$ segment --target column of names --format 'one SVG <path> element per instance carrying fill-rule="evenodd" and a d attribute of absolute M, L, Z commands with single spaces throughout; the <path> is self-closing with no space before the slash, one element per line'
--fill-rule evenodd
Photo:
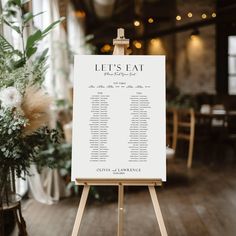
<path fill-rule="evenodd" d="M 90 157 L 90 161 L 95 162 L 105 162 L 107 159 L 109 155 L 108 154 L 109 149 L 108 147 L 109 123 L 108 125 L 109 121 L 110 118 L 108 114 L 109 100 L 109 95 L 104 94 L 101 92 L 96 93 L 98 94 L 94 94 L 90 96 L 91 109 L 90 114 L 91 114 L 89 122 L 90 130 L 90 152 L 91 150 Z"/>

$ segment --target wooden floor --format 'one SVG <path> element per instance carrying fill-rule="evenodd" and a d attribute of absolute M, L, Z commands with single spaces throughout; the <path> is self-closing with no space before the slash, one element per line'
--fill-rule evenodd
<path fill-rule="evenodd" d="M 215 167 L 196 165 L 189 172 L 185 166 L 185 162 L 178 162 L 169 163 L 168 176 L 168 180 L 164 187 L 157 189 L 159 200 L 169 236 L 236 236 L 236 164 L 228 165 L 219 165 Z M 75 198 L 69 198 L 61 201 L 57 204 L 49 206 L 38 203 L 33 200 L 28 200 L 24 205 L 23 214 L 27 222 L 28 230 L 30 236 L 69 236 L 71 233 L 79 200 Z M 145 188 L 141 190 L 126 194 L 125 201 L 126 210 L 125 213 L 125 225 L 124 236 L 149 236 L 160 235 L 149 194 Z M 81 228 L 81 236 L 115 236 L 117 224 L 117 203 L 108 203 L 104 204 L 92 203 L 87 206 Z M 12 236 L 17 236 L 16 230 Z"/>

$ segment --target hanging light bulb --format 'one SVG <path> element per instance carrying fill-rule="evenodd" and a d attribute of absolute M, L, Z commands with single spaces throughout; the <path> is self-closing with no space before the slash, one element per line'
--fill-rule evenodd
<path fill-rule="evenodd" d="M 141 49 L 142 47 L 142 43 L 136 40 L 133 42 L 134 46 L 138 49 Z"/>
<path fill-rule="evenodd" d="M 150 24 L 154 22 L 154 19 L 153 18 L 149 18 L 148 21 Z"/>
<path fill-rule="evenodd" d="M 101 49 L 101 52 L 106 53 L 110 51 L 111 50 L 111 46 L 109 44 L 105 44 Z"/>
<path fill-rule="evenodd" d="M 177 15 L 176 18 L 177 21 L 180 21 L 182 19 L 180 15 Z"/>
<path fill-rule="evenodd" d="M 86 15 L 86 13 L 84 11 L 80 10 L 76 11 L 74 13 L 76 17 L 80 18 L 84 18 Z"/>
<path fill-rule="evenodd" d="M 216 17 L 216 13 L 214 11 L 212 14 L 213 19 L 214 18 Z"/>
<path fill-rule="evenodd" d="M 202 15 L 203 20 L 204 19 L 208 18 L 207 17 L 207 16 L 204 12 Z"/>
<path fill-rule="evenodd" d="M 189 18 L 190 18 L 194 15 L 190 12 L 187 14 Z"/>
<path fill-rule="evenodd" d="M 133 24 L 135 24 L 133 25 L 137 27 L 140 26 L 140 21 L 136 20 L 135 20 Z"/>
<path fill-rule="evenodd" d="M 193 39 L 199 36 L 200 35 L 200 31 L 198 29 L 194 29 L 191 33 L 190 38 Z"/>
<path fill-rule="evenodd" d="M 151 44 L 156 47 L 160 45 L 161 43 L 161 42 L 159 38 L 154 38 L 150 40 Z"/>

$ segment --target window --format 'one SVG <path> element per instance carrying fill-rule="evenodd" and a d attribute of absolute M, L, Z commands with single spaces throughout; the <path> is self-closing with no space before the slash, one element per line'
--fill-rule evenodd
<path fill-rule="evenodd" d="M 236 36 L 229 36 L 228 39 L 228 91 L 229 95 L 236 95 Z"/>

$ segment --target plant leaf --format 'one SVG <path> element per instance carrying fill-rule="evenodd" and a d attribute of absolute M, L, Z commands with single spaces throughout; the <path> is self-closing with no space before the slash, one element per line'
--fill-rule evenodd
<path fill-rule="evenodd" d="M 38 30 L 33 34 L 28 37 L 26 45 L 26 55 L 28 58 L 34 54 L 37 50 L 37 46 L 36 48 L 35 46 L 38 42 L 39 41 L 43 39 L 55 26 L 63 20 L 64 20 L 64 18 L 60 18 L 60 19 L 54 22 L 47 27 L 44 31 Z"/>
<path fill-rule="evenodd" d="M 23 20 L 25 24 L 35 17 L 44 13 L 45 12 L 40 12 L 34 15 L 33 16 L 32 12 L 29 12 L 25 14 L 24 13 Z"/>
<path fill-rule="evenodd" d="M 18 33 L 20 34 L 21 33 L 20 28 L 21 27 L 15 26 L 13 25 L 6 20 L 4 18 L 4 23 L 14 30 Z"/>
<path fill-rule="evenodd" d="M 21 0 L 21 5 L 23 5 L 29 2 L 31 0 Z"/>
<path fill-rule="evenodd" d="M 32 56 L 37 50 L 37 47 L 35 46 L 38 42 L 39 41 L 43 38 L 41 30 L 37 30 L 36 32 L 29 36 L 27 40 L 26 47 L 25 52 L 26 50 L 26 55 L 28 58 Z"/>
<path fill-rule="evenodd" d="M 42 39 L 42 34 L 41 30 L 37 30 L 37 31 L 28 37 L 26 45 L 26 52 L 28 55 L 26 56 L 31 55 L 32 55 L 31 53 L 35 50 L 32 50 L 32 49 L 38 41 Z"/>
<path fill-rule="evenodd" d="M 21 33 L 20 28 L 21 27 L 15 26 L 11 26 L 12 30 L 13 28 L 19 35 Z"/>
<path fill-rule="evenodd" d="M 60 19 L 56 21 L 51 24 L 42 32 L 43 36 L 46 36 L 47 34 L 48 33 L 58 24 L 62 22 L 65 18 L 66 17 L 61 17 Z"/>
<path fill-rule="evenodd" d="M 15 4 L 20 7 L 21 5 L 21 0 L 11 0 L 10 2 L 14 3 Z"/>
<path fill-rule="evenodd" d="M 22 18 L 23 18 L 24 23 L 28 22 L 29 20 L 33 18 L 33 16 L 32 12 L 28 12 L 24 14 Z"/>
<path fill-rule="evenodd" d="M 20 57 L 23 57 L 23 53 L 19 50 L 14 50 L 13 52 Z"/>
<path fill-rule="evenodd" d="M 5 52 L 10 50 L 13 51 L 14 49 L 12 45 L 6 40 L 6 38 L 1 35 L 0 36 L 0 46 L 1 50 Z"/>
<path fill-rule="evenodd" d="M 48 48 L 46 49 L 45 49 L 37 59 L 38 63 L 40 63 L 46 59 L 47 58 L 47 54 L 49 50 Z"/>
<path fill-rule="evenodd" d="M 37 47 L 31 47 L 27 49 L 26 51 L 26 55 L 29 59 L 37 50 Z"/>
<path fill-rule="evenodd" d="M 24 58 L 19 59 L 21 60 L 15 61 L 13 62 L 13 66 L 14 70 L 16 68 L 22 67 L 25 63 L 25 62 Z"/>

